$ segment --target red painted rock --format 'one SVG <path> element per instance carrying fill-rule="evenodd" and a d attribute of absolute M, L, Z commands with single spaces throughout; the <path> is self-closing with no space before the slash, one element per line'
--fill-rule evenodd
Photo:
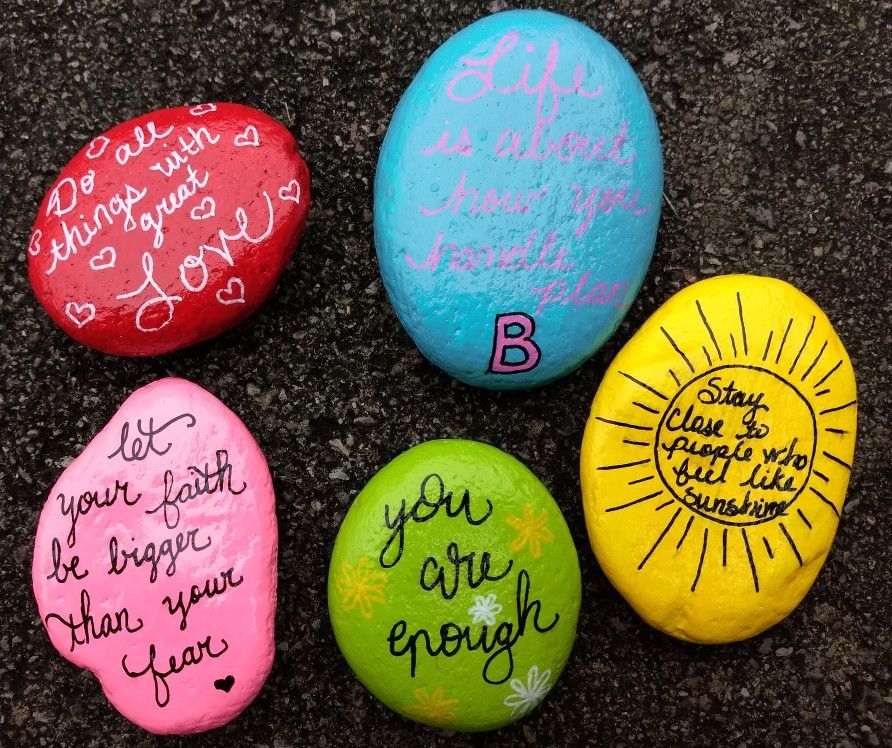
<path fill-rule="evenodd" d="M 273 663 L 277 568 L 277 527 L 272 480 L 263 453 L 239 418 L 210 393 L 183 379 L 167 378 L 136 391 L 56 482 L 42 511 L 35 539 L 32 579 L 40 616 L 56 649 L 71 662 L 95 673 L 112 705 L 132 721 L 157 734 L 202 732 L 230 721 L 246 707 L 262 688 Z"/>
<path fill-rule="evenodd" d="M 38 299 L 56 323 L 79 342 L 110 354 L 144 356 L 168 352 L 212 338 L 251 315 L 272 291 L 299 240 L 310 204 L 309 173 L 290 131 L 263 113 L 243 105 L 210 103 L 155 111 L 124 123 L 91 140 L 62 171 L 41 204 L 28 247 L 29 276 Z"/>

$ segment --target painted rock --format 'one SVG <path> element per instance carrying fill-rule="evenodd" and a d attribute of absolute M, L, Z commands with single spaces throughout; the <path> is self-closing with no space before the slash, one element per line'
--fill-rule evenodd
<path fill-rule="evenodd" d="M 616 588 L 649 624 L 678 638 L 701 643 L 723 643 L 752 637 L 788 616 L 810 589 L 831 547 L 841 513 L 852 464 L 856 429 L 856 386 L 849 358 L 831 323 L 811 299 L 781 280 L 732 274 L 699 282 L 675 295 L 653 315 L 613 361 L 595 397 L 582 446 L 581 475 L 585 513 L 592 546 L 600 564 Z"/>
<path fill-rule="evenodd" d="M 354 501 L 338 533 L 329 571 L 329 610 L 336 639 L 348 662 L 365 686 L 390 708 L 421 723 L 458 730 L 479 731 L 500 727 L 524 716 L 545 698 L 563 669 L 573 645 L 581 595 L 580 573 L 575 548 L 560 510 L 543 485 L 519 461 L 493 447 L 472 441 L 438 440 L 421 444 L 397 457 L 374 476 Z"/>
<path fill-rule="evenodd" d="M 644 90 L 629 64 L 611 44 L 586 26 L 552 12 L 506 11 L 480 20 L 448 40 L 426 62 L 402 98 L 394 114 L 381 151 L 374 189 L 375 242 L 383 280 L 399 319 L 426 357 L 456 378 L 473 385 L 499 390 L 535 387 L 565 375 L 591 356 L 613 333 L 639 290 L 653 252 L 662 195 L 662 158 L 656 121 Z"/>
<path fill-rule="evenodd" d="M 29 274 L 36 296 L 55 322 L 77 341 L 108 353 L 135 357 L 165 353 L 212 338 L 248 317 L 268 298 L 300 238 L 309 206 L 309 172 L 289 131 L 262 112 L 236 104 L 204 104 L 155 111 L 119 125 L 89 142 L 65 167 L 42 202 L 28 246 Z"/>
<path fill-rule="evenodd" d="M 39 614 L 56 649 L 71 662 L 95 673 L 111 703 L 127 718 L 154 733 L 190 733 L 208 730 L 232 720 L 254 699 L 268 675 L 273 661 L 277 566 L 277 528 L 272 481 L 263 454 L 239 418 L 205 390 L 185 380 L 165 378 L 134 393 L 55 484 L 42 511 L 36 536 L 32 575 Z"/>

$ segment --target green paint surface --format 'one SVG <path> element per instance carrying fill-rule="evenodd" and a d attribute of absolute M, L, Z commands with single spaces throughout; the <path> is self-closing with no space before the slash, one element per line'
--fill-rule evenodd
<path fill-rule="evenodd" d="M 566 664 L 575 636 L 582 587 L 576 551 L 562 514 L 545 487 L 521 462 L 493 447 L 472 441 L 438 440 L 421 444 L 397 457 L 374 476 L 353 503 L 339 531 L 328 575 L 329 610 L 336 639 L 350 666 L 370 691 L 389 707 L 410 718 L 433 725 L 470 731 L 494 729 L 523 717 L 548 694 Z"/>

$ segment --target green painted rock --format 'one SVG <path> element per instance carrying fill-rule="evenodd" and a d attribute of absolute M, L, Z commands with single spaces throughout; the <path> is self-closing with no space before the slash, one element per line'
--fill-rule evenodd
<path fill-rule="evenodd" d="M 400 455 L 374 476 L 352 505 L 338 534 L 329 572 L 329 609 L 336 639 L 350 666 L 370 691 L 390 708 L 417 721 L 457 730 L 478 731 L 497 728 L 523 717 L 547 696 L 565 665 L 575 638 L 581 591 L 580 573 L 575 548 L 562 514 L 545 487 L 522 463 L 493 447 L 472 441 L 438 440 L 422 444 Z"/>

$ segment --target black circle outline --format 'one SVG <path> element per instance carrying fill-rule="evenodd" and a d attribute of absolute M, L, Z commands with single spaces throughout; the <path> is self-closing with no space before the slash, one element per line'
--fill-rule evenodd
<path fill-rule="evenodd" d="M 803 394 L 791 383 L 775 372 L 762 367 L 745 364 L 726 364 L 711 369 L 691 379 L 679 388 L 666 407 L 656 429 L 654 441 L 654 464 L 661 480 L 670 493 L 682 506 L 706 519 L 725 525 L 733 527 L 744 527 L 756 525 L 777 519 L 780 515 L 755 520 L 751 522 L 733 522 L 717 518 L 691 506 L 678 496 L 661 471 L 659 454 L 660 434 L 669 413 L 682 393 L 686 391 L 693 383 L 713 373 L 726 369 L 746 369 L 760 372 L 770 375 L 792 389 L 805 404 L 811 417 L 814 436 L 812 453 L 809 462 L 808 472 L 800 488 L 786 506 L 790 508 L 810 482 L 817 450 L 818 432 L 816 419 L 813 407 Z"/>

